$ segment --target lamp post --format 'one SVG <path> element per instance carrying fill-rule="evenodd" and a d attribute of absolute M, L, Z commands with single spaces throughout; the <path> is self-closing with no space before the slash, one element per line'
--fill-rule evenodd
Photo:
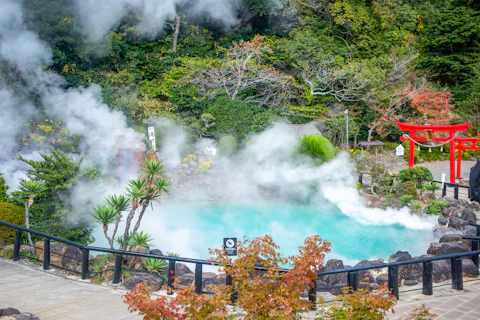
<path fill-rule="evenodd" d="M 346 114 L 346 151 L 348 154 L 349 146 L 349 141 L 348 124 L 348 109 L 346 109 L 344 113 Z"/>

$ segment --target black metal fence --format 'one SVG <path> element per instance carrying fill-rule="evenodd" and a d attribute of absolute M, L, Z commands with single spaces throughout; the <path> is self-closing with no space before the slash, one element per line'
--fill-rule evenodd
<path fill-rule="evenodd" d="M 195 264 L 195 272 L 194 287 L 196 293 L 202 293 L 202 270 L 204 265 L 214 265 L 219 266 L 219 262 L 188 258 L 158 255 L 88 246 L 24 227 L 9 223 L 0 220 L 0 225 L 16 229 L 13 254 L 13 260 L 17 262 L 20 258 L 20 249 L 22 232 L 28 232 L 44 238 L 43 259 L 43 270 L 50 270 L 50 244 L 51 240 L 77 247 L 82 251 L 82 266 L 81 275 L 82 279 L 87 279 L 89 272 L 89 257 L 90 251 L 109 253 L 115 255 L 115 263 L 113 279 L 113 284 L 120 284 L 123 255 L 167 260 L 168 264 L 167 285 L 170 289 L 174 289 L 175 268 L 176 262 L 191 263 Z M 450 259 L 451 263 L 452 288 L 456 290 L 463 290 L 462 258 L 470 257 L 477 268 L 479 267 L 480 244 L 480 225 L 469 223 L 477 228 L 477 236 L 463 236 L 463 239 L 471 241 L 473 251 L 396 262 L 319 272 L 318 276 L 324 276 L 342 273 L 347 273 L 347 286 L 357 291 L 360 283 L 359 272 L 382 268 L 388 268 L 388 286 L 394 295 L 399 299 L 399 267 L 414 264 L 423 264 L 422 280 L 423 284 L 422 293 L 428 295 L 433 295 L 433 261 Z M 316 302 L 316 282 L 309 294 L 309 301 Z M 232 285 L 232 276 L 226 276 L 226 285 Z M 255 270 L 267 270 L 263 267 L 258 266 Z M 280 269 L 286 271 L 288 269 Z"/>

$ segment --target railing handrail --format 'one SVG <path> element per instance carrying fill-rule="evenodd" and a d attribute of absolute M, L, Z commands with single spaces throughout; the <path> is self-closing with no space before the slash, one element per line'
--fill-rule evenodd
<path fill-rule="evenodd" d="M 443 182 L 444 185 L 446 185 L 450 187 L 456 187 L 469 189 L 469 187 L 467 186 L 462 185 L 457 183 Z M 441 181 L 433 180 L 433 182 L 437 183 L 442 184 L 442 182 Z"/>
<path fill-rule="evenodd" d="M 459 258 L 471 256 L 476 254 L 480 254 L 480 250 L 476 250 L 474 251 L 470 251 L 461 253 L 451 254 L 441 256 L 437 256 L 425 258 L 407 260 L 389 263 L 385 263 L 376 265 L 355 267 L 351 268 L 338 269 L 320 272 L 317 274 L 320 276 L 328 275 L 332 274 L 353 272 L 374 269 L 390 267 L 395 267 L 403 265 L 415 264 L 434 261 Z"/>
<path fill-rule="evenodd" d="M 37 235 L 41 237 L 46 238 L 78 247 L 81 249 L 87 247 L 83 244 L 79 243 L 69 240 L 65 239 L 45 233 L 14 224 L 6 222 L 2 220 L 0 220 L 0 225 L 1 225 L 13 228 L 19 230 L 31 233 Z"/>

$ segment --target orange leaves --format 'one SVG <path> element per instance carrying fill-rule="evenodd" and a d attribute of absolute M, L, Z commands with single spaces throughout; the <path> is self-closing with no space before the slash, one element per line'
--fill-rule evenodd
<path fill-rule="evenodd" d="M 449 125 L 452 118 L 451 112 L 455 106 L 449 103 L 449 99 L 451 99 L 452 94 L 447 90 L 437 91 L 430 87 L 425 87 L 417 92 L 408 91 L 405 93 L 412 97 L 410 102 L 411 106 L 424 115 L 424 122 L 426 122 L 430 125 Z"/>

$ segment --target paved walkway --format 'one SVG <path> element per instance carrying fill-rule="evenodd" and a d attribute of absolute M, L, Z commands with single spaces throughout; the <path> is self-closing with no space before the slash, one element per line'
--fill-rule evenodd
<path fill-rule="evenodd" d="M 126 306 L 123 302 L 123 295 L 125 291 L 70 279 L 41 270 L 38 266 L 27 266 L 23 264 L 0 258 L 0 309 L 10 307 L 16 308 L 22 312 L 31 312 L 43 320 L 66 319 L 128 320 L 142 318 L 137 315 L 129 313 Z M 457 291 L 452 289 L 449 281 L 440 285 L 434 284 L 434 296 L 427 297 L 421 294 L 421 285 L 400 288 L 400 298 L 395 309 L 395 314 L 389 315 L 389 319 L 396 320 L 407 318 L 413 308 L 424 304 L 434 313 L 438 315 L 437 320 L 469 320 L 480 319 L 480 281 L 464 281 L 464 291 Z M 417 290 L 404 292 L 413 289 Z"/>
<path fill-rule="evenodd" d="M 122 296 L 126 292 L 112 288 L 69 279 L 11 261 L 0 259 L 0 309 L 10 307 L 15 308 L 22 312 L 31 312 L 43 320 L 70 319 L 86 320 L 95 319 L 101 320 L 142 319 L 138 315 L 132 314 L 128 311 Z"/>

